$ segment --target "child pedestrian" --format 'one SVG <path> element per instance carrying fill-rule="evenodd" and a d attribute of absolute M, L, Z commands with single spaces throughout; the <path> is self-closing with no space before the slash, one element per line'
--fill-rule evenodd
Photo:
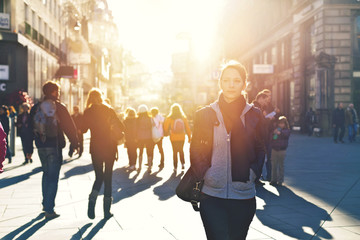
<path fill-rule="evenodd" d="M 284 181 L 284 161 L 286 154 L 286 150 L 288 146 L 288 142 L 290 134 L 289 124 L 285 116 L 280 116 L 277 123 L 277 128 L 273 131 L 272 140 L 271 138 L 272 157 L 271 162 L 272 160 L 272 173 L 270 185 L 279 185 L 281 186 Z"/>

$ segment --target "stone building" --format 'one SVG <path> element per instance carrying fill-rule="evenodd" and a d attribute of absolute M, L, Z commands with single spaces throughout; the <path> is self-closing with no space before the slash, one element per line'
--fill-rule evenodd
<path fill-rule="evenodd" d="M 315 110 L 318 117 L 319 125 L 325 133 L 331 133 L 331 118 L 333 109 L 342 101 L 346 107 L 352 101 L 359 113 L 360 111 L 360 0 L 279 0 L 269 1 L 265 0 L 243 1 L 229 0 L 227 4 L 222 26 L 221 34 L 225 40 L 224 45 L 225 56 L 238 59 L 246 65 L 250 73 L 250 98 L 254 97 L 259 90 L 267 88 L 273 91 L 273 102 L 290 120 L 293 126 L 303 126 L 305 113 L 311 107 Z"/>
<path fill-rule="evenodd" d="M 0 98 L 5 101 L 8 95 L 14 92 L 21 90 L 28 92 L 31 97 L 36 100 L 40 99 L 41 95 L 41 86 L 46 81 L 52 79 L 59 65 L 58 62 L 60 55 L 60 35 L 61 30 L 60 17 L 61 12 L 60 5 L 60 0 L 0 0 Z"/>

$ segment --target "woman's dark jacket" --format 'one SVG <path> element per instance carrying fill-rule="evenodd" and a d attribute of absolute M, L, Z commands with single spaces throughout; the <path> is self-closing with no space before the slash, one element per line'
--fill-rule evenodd
<path fill-rule="evenodd" d="M 17 131 L 17 135 L 20 136 L 29 136 L 29 135 L 33 136 L 32 121 L 30 114 L 28 114 L 24 112 L 18 115 L 16 123 Z"/>
<path fill-rule="evenodd" d="M 98 159 L 105 161 L 114 161 L 116 156 L 117 150 L 117 143 L 110 137 L 112 133 L 111 130 L 111 123 L 118 125 L 117 129 L 125 130 L 124 126 L 121 122 L 112 108 L 106 105 L 102 104 L 94 104 L 87 108 L 84 112 L 82 130 L 84 134 L 89 128 L 91 132 L 90 147 L 90 152 L 93 158 Z"/>
<path fill-rule="evenodd" d="M 193 137 L 190 146 L 190 157 L 191 165 L 199 181 L 202 180 L 206 172 L 211 166 L 213 142 L 213 132 L 214 126 L 220 125 L 214 110 L 209 105 L 195 112 Z M 264 133 L 265 133 L 263 119 L 262 115 L 259 109 L 252 107 L 247 114 L 245 114 L 246 131 L 249 135 L 247 137 L 249 146 L 244 154 L 250 158 L 251 168 L 257 176 L 261 176 L 262 166 L 265 158 Z"/>
<path fill-rule="evenodd" d="M 127 118 L 124 120 L 125 130 L 125 138 L 126 142 L 135 142 L 137 139 L 137 119 L 135 118 Z"/>

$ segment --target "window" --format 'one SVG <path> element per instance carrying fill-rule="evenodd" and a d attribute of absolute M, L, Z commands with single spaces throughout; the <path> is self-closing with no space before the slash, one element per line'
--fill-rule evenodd
<path fill-rule="evenodd" d="M 35 11 L 32 10 L 32 26 L 35 27 L 36 25 L 36 16 Z"/>
<path fill-rule="evenodd" d="M 48 0 L 42 0 L 43 5 L 46 5 L 47 1 Z"/>
<path fill-rule="evenodd" d="M 44 36 L 47 40 L 48 38 L 48 27 L 47 23 L 44 23 Z"/>
<path fill-rule="evenodd" d="M 27 4 L 24 4 L 25 21 L 28 23 L 29 23 L 29 8 Z M 1 9 L 0 11 L 1 13 Z"/>
<path fill-rule="evenodd" d="M 276 65 L 277 63 L 277 50 L 275 45 L 273 48 L 272 46 L 271 53 L 271 61 L 273 65 Z"/>
<path fill-rule="evenodd" d="M 354 26 L 355 29 L 354 34 L 354 55 L 353 60 L 354 64 L 353 69 L 359 71 L 360 69 L 360 12 L 359 15 L 355 17 L 355 21 Z"/>
<path fill-rule="evenodd" d="M 264 64 L 268 64 L 268 52 L 266 52 L 268 51 L 264 52 L 263 62 Z"/>
<path fill-rule="evenodd" d="M 5 10 L 4 5 L 4 0 L 0 0 L 0 12 L 4 12 L 4 8 Z"/>
<path fill-rule="evenodd" d="M 316 47 L 315 30 L 315 26 L 313 22 L 309 24 L 308 25 L 305 30 L 305 54 L 306 58 L 313 57 L 316 53 Z"/>
<path fill-rule="evenodd" d="M 39 34 L 43 34 L 42 24 L 42 20 L 39 16 L 38 19 L 38 30 Z"/>
<path fill-rule="evenodd" d="M 285 44 L 283 41 L 280 46 L 280 65 L 283 67 L 285 67 Z"/>

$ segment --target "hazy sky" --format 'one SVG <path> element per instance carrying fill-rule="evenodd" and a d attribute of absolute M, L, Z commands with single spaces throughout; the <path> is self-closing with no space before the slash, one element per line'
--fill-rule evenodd
<path fill-rule="evenodd" d="M 135 57 L 149 66 L 152 70 L 169 68 L 171 61 L 171 55 L 174 50 L 176 44 L 175 39 L 176 35 L 181 32 L 187 32 L 191 34 L 195 51 L 199 58 L 204 57 L 209 52 L 208 48 L 211 43 L 216 26 L 217 15 L 220 11 L 220 6 L 221 0 L 108 0 L 109 7 L 112 11 L 120 33 L 120 40 L 125 48 L 130 49 Z"/>

